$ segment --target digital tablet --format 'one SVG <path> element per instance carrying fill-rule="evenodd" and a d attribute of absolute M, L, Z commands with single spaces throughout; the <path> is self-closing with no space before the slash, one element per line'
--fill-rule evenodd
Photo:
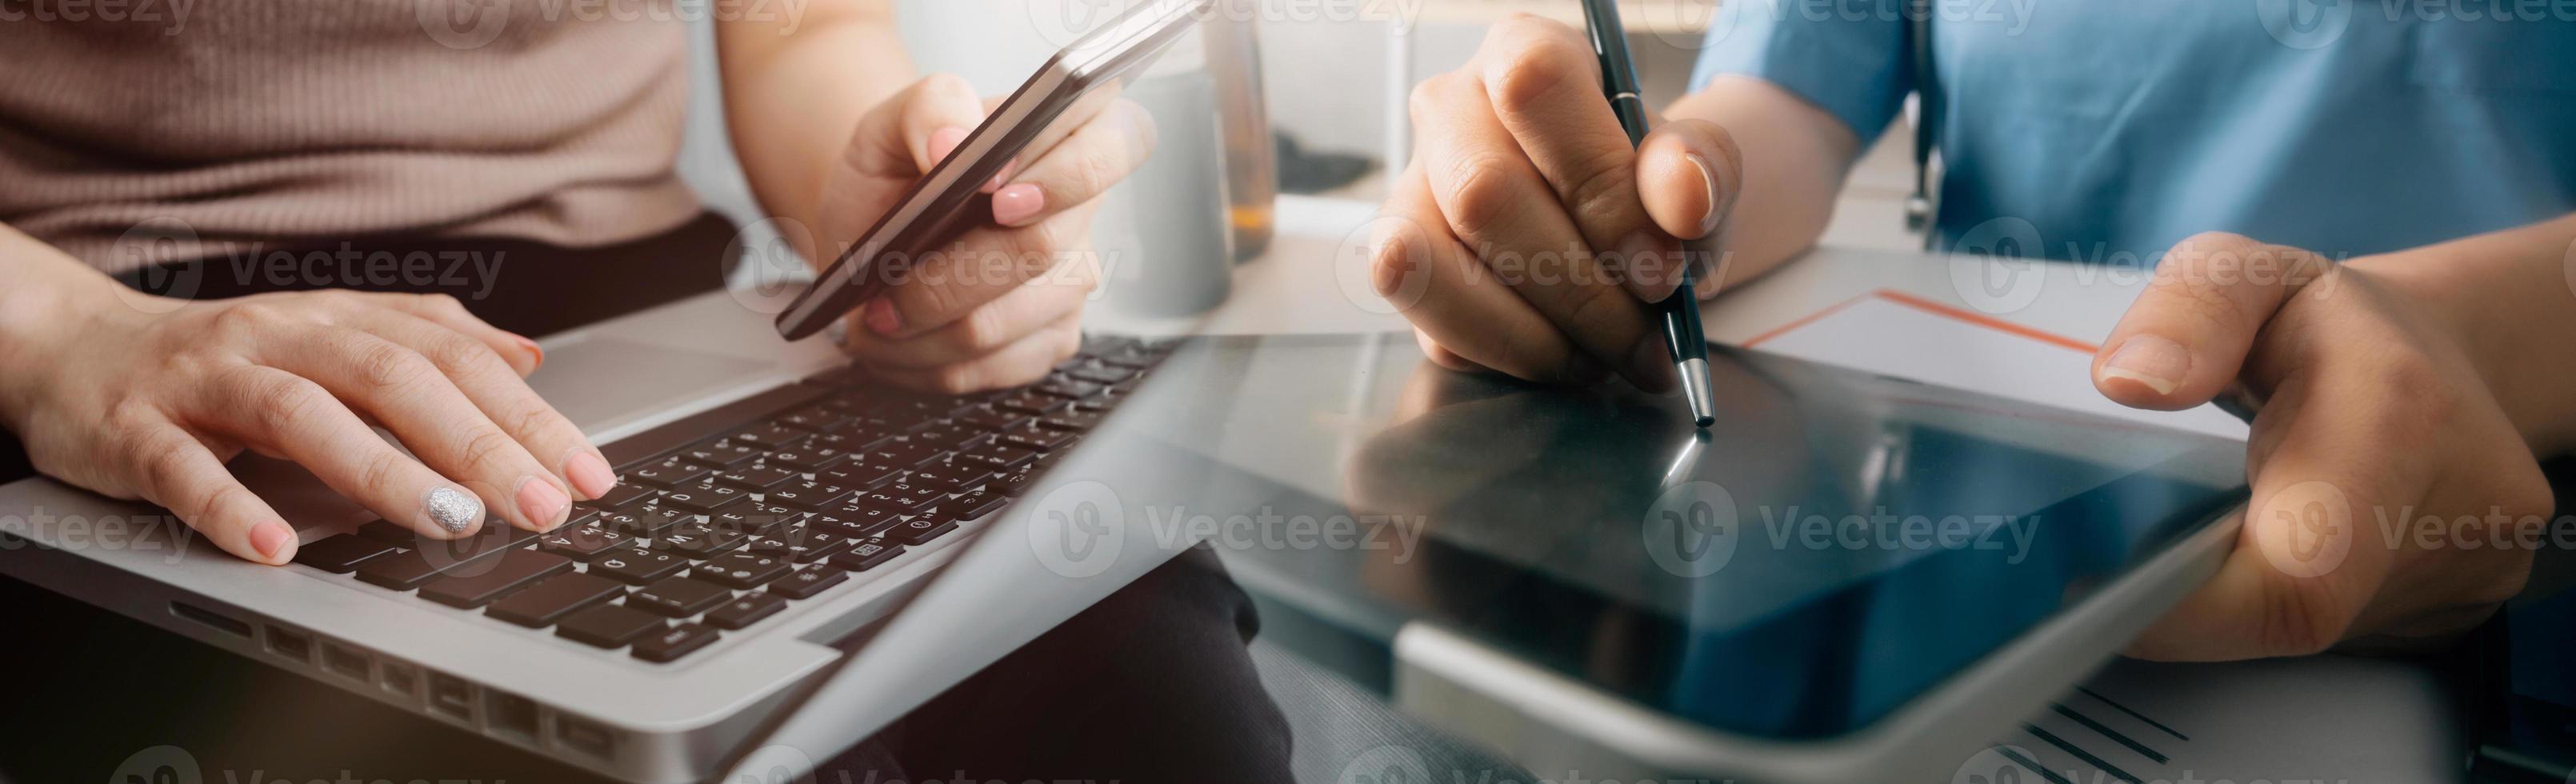
<path fill-rule="evenodd" d="M 1101 521 L 1119 537 L 1082 547 L 1088 569 L 1207 540 L 1249 591 L 1278 600 L 1263 613 L 1293 628 L 1334 628 L 1390 646 L 1399 700 L 1432 694 L 1474 730 L 1543 724 L 1676 777 L 1793 782 L 1940 780 L 2076 684 L 2215 570 L 2231 548 L 2245 491 L 2243 443 L 1722 346 L 1710 349 L 1718 421 L 1702 435 L 1679 405 L 1619 384 L 1569 389 L 1446 370 L 1426 361 L 1410 333 L 1381 335 L 1202 337 L 1173 356 L 1084 447 L 1029 493 L 1015 514 Z"/>
<path fill-rule="evenodd" d="M 1114 100 L 1129 82 L 1200 19 L 1208 0 L 1146 0 L 1111 22 L 1079 38 L 1050 59 L 871 228 L 836 258 L 835 262 L 775 320 L 779 334 L 792 341 L 809 336 L 904 280 L 913 263 L 940 249 L 991 214 L 990 197 L 979 191 L 1017 156 L 1039 157 Z"/>

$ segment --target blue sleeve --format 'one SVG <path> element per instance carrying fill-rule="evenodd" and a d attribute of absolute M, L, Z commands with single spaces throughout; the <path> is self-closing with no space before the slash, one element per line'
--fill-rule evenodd
<path fill-rule="evenodd" d="M 1865 147 L 1894 121 L 1913 86 L 1911 46 L 1904 14 L 1906 0 L 1724 0 L 1706 34 L 1691 83 L 1693 92 L 1704 88 L 1718 74 L 1738 74 L 1756 77 L 1776 84 L 1836 116 L 1853 130 Z"/>

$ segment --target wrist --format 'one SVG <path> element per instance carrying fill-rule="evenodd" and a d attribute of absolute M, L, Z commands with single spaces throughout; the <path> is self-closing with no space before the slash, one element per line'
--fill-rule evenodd
<path fill-rule="evenodd" d="M 62 372 L 62 346 L 73 337 L 96 327 L 102 313 L 118 307 L 113 281 L 46 246 L 0 227 L 0 424 L 23 432 L 24 418 L 42 382 Z"/>
<path fill-rule="evenodd" d="M 2484 387 L 2520 432 L 2534 455 L 2545 457 L 2576 447 L 2576 412 L 2566 391 L 2576 388 L 2576 368 L 2553 361 L 2576 331 L 2565 306 L 2572 289 L 2558 263 L 2536 264 L 2533 260 L 2495 253 L 2496 248 L 2450 243 L 2355 259 L 2346 264 L 2370 273 L 2373 279 L 2417 308 L 2436 338 L 2456 347 Z"/>

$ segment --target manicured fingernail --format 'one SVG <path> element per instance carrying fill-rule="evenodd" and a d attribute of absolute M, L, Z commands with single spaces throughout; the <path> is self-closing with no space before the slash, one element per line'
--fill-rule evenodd
<path fill-rule="evenodd" d="M 2189 352 L 2174 341 L 2150 334 L 2138 334 L 2130 337 L 2115 351 L 2099 373 L 2105 379 L 2120 378 L 2140 383 L 2160 394 L 2172 394 L 2187 373 L 2191 363 Z"/>
<path fill-rule="evenodd" d="M 1717 182 L 1713 167 L 1704 158 L 1695 154 L 1685 154 L 1685 160 L 1695 168 L 1702 178 L 1707 207 L 1707 211 L 1700 224 L 1700 233 L 1703 238 L 1715 230 L 1722 216 Z"/>
<path fill-rule="evenodd" d="M 1035 185 L 1023 183 L 1002 188 L 993 195 L 995 221 L 1006 226 L 1017 226 L 1039 214 L 1045 206 L 1044 193 Z"/>
<path fill-rule="evenodd" d="M 278 558 L 284 549 L 295 541 L 294 533 L 281 523 L 267 522 L 256 525 L 249 533 L 249 540 L 252 547 L 264 557 L 272 559 Z"/>
<path fill-rule="evenodd" d="M 545 352 L 539 344 L 529 338 L 513 334 L 512 336 L 529 357 L 531 368 L 541 367 L 545 358 Z"/>
<path fill-rule="evenodd" d="M 1647 302 L 1658 302 L 1673 294 L 1677 281 L 1672 269 L 1679 261 L 1667 254 L 1664 242 L 1648 231 L 1639 231 L 1628 236 L 1620 242 L 1616 251 L 1619 257 L 1616 261 L 1624 285 L 1634 295 Z"/>
<path fill-rule="evenodd" d="M 1660 336 L 1652 336 L 1638 342 L 1629 364 L 1639 389 L 1652 393 L 1661 394 L 1675 388 L 1678 383 L 1677 371 Z"/>
<path fill-rule="evenodd" d="M 587 448 L 575 447 L 569 451 L 564 462 L 566 477 L 575 489 L 587 499 L 600 499 L 617 484 L 617 477 L 605 460 Z"/>
<path fill-rule="evenodd" d="M 432 523 L 451 534 L 461 535 L 481 521 L 484 516 L 483 502 L 472 494 L 451 486 L 439 486 L 430 490 L 425 501 L 425 514 Z"/>
<path fill-rule="evenodd" d="M 927 153 L 933 164 L 943 161 L 964 141 L 968 134 L 966 129 L 954 126 L 948 126 L 934 131 L 927 141 Z"/>
<path fill-rule="evenodd" d="M 569 504 L 569 499 L 564 491 L 558 488 L 554 484 L 539 477 L 531 476 L 522 480 L 516 495 L 516 501 L 526 521 L 542 528 L 551 528 L 559 521 Z"/>
<path fill-rule="evenodd" d="M 901 330 L 903 323 L 901 316 L 889 299 L 879 298 L 869 303 L 864 316 L 865 321 L 869 328 L 881 335 L 894 336 Z"/>

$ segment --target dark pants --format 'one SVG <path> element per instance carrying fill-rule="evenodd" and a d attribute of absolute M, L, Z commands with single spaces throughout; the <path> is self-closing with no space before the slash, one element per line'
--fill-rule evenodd
<path fill-rule="evenodd" d="M 938 697 L 894 726 L 820 767 L 818 782 L 1094 780 L 1132 782 L 1288 782 L 1290 742 L 1286 721 L 1260 685 L 1245 646 L 1259 627 L 1250 602 L 1210 552 L 1201 548 L 1173 560 Z M 207 782 L 237 780 L 440 779 L 540 782 L 595 780 L 577 770 L 0 576 L 0 671 L 10 684 L 0 687 L 0 777 L 13 782 L 104 782 L 131 754 L 173 744 L 197 759 Z M 732 226 L 710 215 L 663 236 L 609 248 L 570 250 L 506 241 L 385 242 L 326 249 L 334 260 L 483 253 L 506 258 L 496 279 L 453 280 L 443 273 L 418 286 L 394 276 L 380 290 L 447 291 L 495 326 L 537 336 L 719 287 Z M 365 280 L 372 273 L 301 265 L 281 288 L 267 275 L 242 275 L 265 261 L 248 266 L 222 258 L 126 276 L 129 285 L 181 284 L 197 298 L 233 297 L 343 278 Z M 15 451 L 0 433 L 0 455 Z"/>
<path fill-rule="evenodd" d="M 1177 558 L 946 692 L 877 736 L 820 766 L 814 784 L 892 784 L 909 781 L 1289 782 L 1290 741 L 1286 720 L 1259 685 L 1244 645 L 1258 628 L 1249 601 L 1204 548 Z M 0 778 L 21 784 L 108 784 L 122 762 L 151 747 L 176 746 L 196 761 L 207 784 L 233 780 L 360 780 L 597 781 L 596 776 L 15 581 L 0 577 L 0 617 L 12 630 L 1 650 L 0 716 L 10 717 L 0 737 Z"/>

